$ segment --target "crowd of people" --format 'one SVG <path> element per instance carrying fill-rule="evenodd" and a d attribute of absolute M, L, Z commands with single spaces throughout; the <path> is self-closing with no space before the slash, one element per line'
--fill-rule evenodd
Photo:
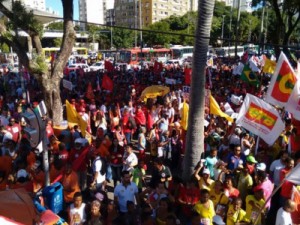
<path fill-rule="evenodd" d="M 292 194 L 297 185 L 283 179 L 293 169 L 299 158 L 299 149 L 291 149 L 289 143 L 291 135 L 296 134 L 296 124 L 287 112 L 283 117 L 286 127 L 274 145 L 269 146 L 250 132 L 221 117 L 210 114 L 208 105 L 204 108 L 206 122 L 204 135 L 205 141 L 203 153 L 189 180 L 181 180 L 182 163 L 185 152 L 186 131 L 182 126 L 182 105 L 189 102 L 184 93 L 185 78 L 184 69 L 176 64 L 157 72 L 150 66 L 128 70 L 120 67 L 108 72 L 93 72 L 89 73 L 73 72 L 63 78 L 73 83 L 73 91 L 61 87 L 61 96 L 64 103 L 66 99 L 87 124 L 86 136 L 79 125 L 70 124 L 63 128 L 53 126 L 51 118 L 47 118 L 47 132 L 50 163 L 50 183 L 59 182 L 63 185 L 64 208 L 60 214 L 70 225 L 108 225 L 112 224 L 139 225 L 163 225 L 186 224 L 196 225 L 225 224 L 231 225 L 242 224 L 300 224 L 300 214 L 297 210 L 298 205 L 292 198 Z M 1 75 L 0 84 L 0 141 L 1 145 L 0 158 L 0 191 L 24 187 L 29 193 L 36 194 L 44 188 L 45 180 L 42 152 L 40 148 L 32 149 L 24 131 L 26 123 L 22 118 L 22 112 L 29 106 L 35 108 L 41 99 L 40 88 L 35 78 L 26 73 L 25 86 L 33 102 L 27 102 L 22 97 L 21 85 L 15 75 L 9 73 Z M 270 78 L 268 74 L 259 74 L 261 82 L 260 87 L 253 87 L 232 73 L 239 62 L 233 59 L 215 59 L 214 67 L 209 69 L 206 86 L 222 108 L 228 102 L 237 114 L 242 103 L 231 102 L 232 95 L 245 97 L 247 92 L 262 97 Z M 160 96 L 142 101 L 140 96 L 145 87 L 156 84 L 165 85 L 166 79 L 174 79 L 176 83 L 168 84 L 171 90 L 166 96 Z M 102 85 L 104 76 L 108 76 L 113 82 L 113 86 L 107 90 Z M 279 190 L 272 196 L 273 190 L 280 186 Z M 108 197 L 112 191 L 113 198 Z"/>

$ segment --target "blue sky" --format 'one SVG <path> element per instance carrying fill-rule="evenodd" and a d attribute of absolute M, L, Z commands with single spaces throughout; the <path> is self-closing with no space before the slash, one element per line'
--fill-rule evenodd
<path fill-rule="evenodd" d="M 46 7 L 50 7 L 56 11 L 58 11 L 60 16 L 63 16 L 62 1 L 63 0 L 46 0 Z M 74 8 L 74 19 L 77 20 L 79 19 L 78 1 L 79 0 L 73 0 Z"/>

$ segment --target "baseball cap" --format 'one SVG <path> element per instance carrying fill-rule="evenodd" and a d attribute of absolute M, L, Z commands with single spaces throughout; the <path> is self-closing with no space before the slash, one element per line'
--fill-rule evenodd
<path fill-rule="evenodd" d="M 256 167 L 258 169 L 256 170 L 265 171 L 266 169 L 266 164 L 264 163 L 258 163 Z"/>
<path fill-rule="evenodd" d="M 247 155 L 246 161 L 252 163 L 257 163 L 256 158 L 255 160 L 254 156 L 250 155 L 248 157 Z"/>
<path fill-rule="evenodd" d="M 225 223 L 223 221 L 222 217 L 218 215 L 215 215 L 213 218 L 213 223 L 214 223 L 218 225 L 225 225 Z"/>
<path fill-rule="evenodd" d="M 18 170 L 16 177 L 17 175 L 17 179 L 21 178 L 21 177 L 25 178 L 29 175 L 28 174 L 25 169 L 22 169 Z"/>
<path fill-rule="evenodd" d="M 205 168 L 202 173 L 205 174 L 211 175 L 210 174 L 210 170 L 207 168 Z"/>

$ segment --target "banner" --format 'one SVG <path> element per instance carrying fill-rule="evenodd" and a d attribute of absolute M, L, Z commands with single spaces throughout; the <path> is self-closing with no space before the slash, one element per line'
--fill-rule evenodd
<path fill-rule="evenodd" d="M 264 73 L 273 74 L 275 71 L 276 66 L 276 62 L 269 59 L 264 55 L 263 56 L 264 63 L 263 70 Z"/>
<path fill-rule="evenodd" d="M 267 144 L 272 145 L 276 140 L 279 136 L 285 127 L 284 123 L 281 119 L 279 114 L 276 109 L 267 103 L 260 99 L 248 93 L 245 98 L 236 121 L 236 124 L 243 127 L 254 134 L 262 138 Z"/>
<path fill-rule="evenodd" d="M 297 88 L 295 88 L 297 82 L 297 78 L 295 73 L 293 69 L 288 61 L 287 57 L 281 52 L 279 59 L 277 63 L 275 72 L 271 79 L 269 87 L 267 93 L 266 97 L 266 101 L 274 105 L 278 106 L 285 107 L 289 104 L 292 104 L 289 101 L 293 91 Z M 294 99 L 295 102 L 298 99 Z M 296 90 L 297 92 L 300 90 Z M 298 93 L 293 93 L 296 94 Z"/>

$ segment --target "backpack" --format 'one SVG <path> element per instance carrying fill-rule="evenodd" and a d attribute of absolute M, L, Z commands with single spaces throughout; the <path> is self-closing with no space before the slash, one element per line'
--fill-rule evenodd
<path fill-rule="evenodd" d="M 128 120 L 128 125 L 129 129 L 136 129 L 137 127 L 135 119 L 131 116 L 130 116 Z"/>

